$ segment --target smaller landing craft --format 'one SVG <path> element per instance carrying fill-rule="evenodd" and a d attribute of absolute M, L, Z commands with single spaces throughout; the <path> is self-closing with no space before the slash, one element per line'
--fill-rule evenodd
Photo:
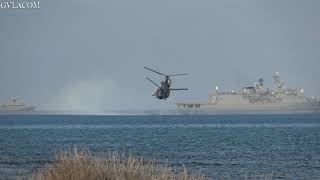
<path fill-rule="evenodd" d="M 170 77 L 177 76 L 187 75 L 186 73 L 180 74 L 165 75 L 165 74 L 159 72 L 147 67 L 143 67 L 146 69 L 153 72 L 158 74 L 161 75 L 165 76 L 165 80 L 163 81 L 161 81 L 161 85 L 160 86 L 149 78 L 147 76 L 146 79 L 148 80 L 156 86 L 158 87 L 158 88 L 154 94 L 152 95 L 159 99 L 165 99 L 165 100 L 169 97 L 171 89 L 172 90 L 188 90 L 188 88 L 170 88 L 171 84 L 172 81 L 171 81 Z"/>

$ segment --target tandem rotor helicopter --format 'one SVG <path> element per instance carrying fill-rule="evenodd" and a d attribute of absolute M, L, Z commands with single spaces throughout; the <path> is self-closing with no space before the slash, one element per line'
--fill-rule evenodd
<path fill-rule="evenodd" d="M 149 78 L 147 77 L 145 78 L 149 81 L 158 87 L 158 88 L 154 94 L 152 95 L 161 100 L 163 99 L 165 100 L 169 97 L 171 89 L 172 90 L 188 90 L 188 88 L 170 88 L 171 84 L 172 81 L 171 81 L 170 77 L 177 76 L 187 75 L 187 73 L 178 74 L 166 75 L 160 72 L 159 72 L 147 67 L 143 67 L 146 69 L 153 72 L 158 74 L 161 75 L 165 76 L 165 80 L 163 81 L 161 81 L 161 85 L 160 86 Z"/>

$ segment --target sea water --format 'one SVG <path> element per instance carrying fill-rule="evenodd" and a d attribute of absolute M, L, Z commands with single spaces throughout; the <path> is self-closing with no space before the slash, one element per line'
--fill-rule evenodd
<path fill-rule="evenodd" d="M 200 172 L 211 178 L 225 178 L 236 179 L 250 177 L 271 177 L 275 179 L 281 178 L 288 179 L 320 179 L 320 114 L 268 115 L 258 114 L 260 115 L 133 115 L 129 116 L 105 115 L 94 116 L 78 115 L 0 115 L 0 179 L 7 179 L 26 176 L 53 161 L 55 152 L 73 147 L 84 147 L 95 153 L 101 153 L 113 151 L 128 151 L 135 156 L 156 161 L 160 163 L 168 162 L 171 167 L 179 169 L 184 166 L 194 172 Z"/>

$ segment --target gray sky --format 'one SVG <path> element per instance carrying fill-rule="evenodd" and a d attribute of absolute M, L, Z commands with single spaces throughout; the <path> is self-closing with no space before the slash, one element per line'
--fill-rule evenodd
<path fill-rule="evenodd" d="M 208 93 L 218 85 L 223 90 L 236 90 L 242 86 L 254 83 L 258 78 L 263 77 L 267 85 L 271 87 L 271 74 L 278 70 L 289 87 L 303 87 L 308 95 L 320 95 L 320 10 L 320 0 L 267 0 L 263 1 L 251 0 L 229 0 L 223 1 L 201 0 L 170 0 L 166 1 L 136 0 L 93 1 L 81 0 L 41 0 L 41 9 L 0 9 L 0 101 L 3 102 L 12 96 L 18 96 L 30 103 L 38 105 L 40 109 L 55 109 L 93 111 L 100 111 L 116 109 L 160 109 L 174 108 L 174 102 L 184 100 L 206 101 Z M 191 88 L 188 92 L 172 93 L 172 97 L 166 101 L 159 101 L 152 97 L 154 86 L 145 80 L 145 75 L 160 82 L 158 75 L 143 70 L 143 66 L 148 66 L 166 73 L 181 73 L 188 72 L 190 76 L 174 78 L 173 86 Z"/>

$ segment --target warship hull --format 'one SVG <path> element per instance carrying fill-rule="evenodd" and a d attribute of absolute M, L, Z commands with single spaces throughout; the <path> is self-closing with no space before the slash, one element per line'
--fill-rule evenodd
<path fill-rule="evenodd" d="M 239 113 L 262 112 L 280 112 L 289 113 L 320 112 L 320 98 L 312 96 L 304 96 L 304 90 L 296 88 L 285 88 L 284 83 L 280 79 L 279 73 L 277 73 L 273 76 L 274 82 L 274 89 L 265 88 L 263 85 L 263 80 L 261 77 L 258 84 L 256 82 L 254 86 L 250 86 L 244 87 L 237 91 L 219 91 L 219 88 L 217 86 L 215 92 L 209 94 L 208 102 L 200 103 L 193 102 L 185 103 L 176 103 L 177 107 L 177 110 L 184 112 L 194 112 L 227 113 Z"/>
<path fill-rule="evenodd" d="M 218 113 L 216 114 L 223 113 L 305 113 L 320 112 L 320 104 L 299 103 L 293 104 L 263 104 L 241 105 L 217 105 L 206 103 L 177 103 L 177 110 L 181 112 L 193 112 L 214 113 Z"/>
<path fill-rule="evenodd" d="M 8 113 L 13 112 L 25 112 L 34 111 L 35 109 L 35 107 L 34 106 L 30 106 L 28 107 L 8 107 L 10 108 L 6 107 L 0 107 L 0 112 L 3 113 L 10 112 Z"/>

